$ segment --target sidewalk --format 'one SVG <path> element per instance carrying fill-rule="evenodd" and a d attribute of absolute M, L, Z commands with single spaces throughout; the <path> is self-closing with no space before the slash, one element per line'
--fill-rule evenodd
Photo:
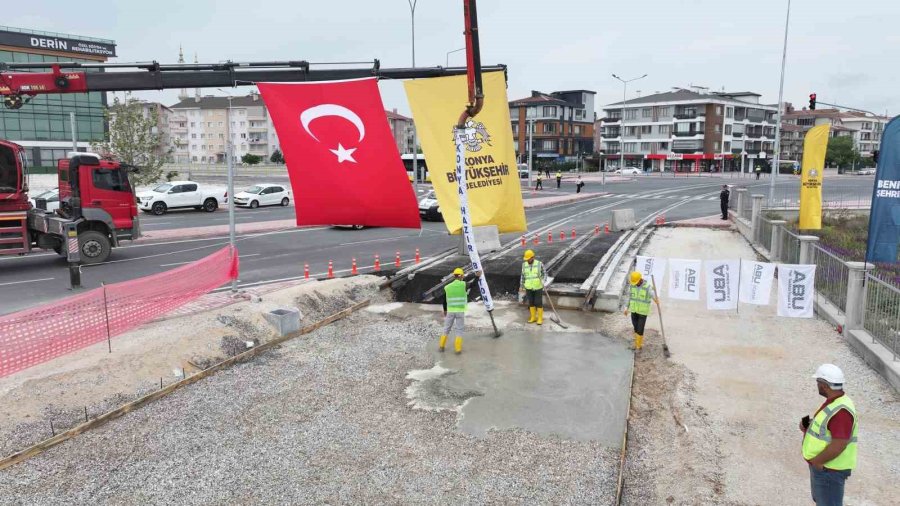
<path fill-rule="evenodd" d="M 847 378 L 846 393 L 854 399 L 860 415 L 859 465 L 846 483 L 845 504 L 895 504 L 900 494 L 900 483 L 890 476 L 900 476 L 900 440 L 897 429 L 900 418 L 900 396 L 854 352 L 832 326 L 820 319 L 796 319 L 776 317 L 777 284 L 773 284 L 772 303 L 767 306 L 740 305 L 738 311 L 707 311 L 702 276 L 700 301 L 669 300 L 663 293 L 661 300 L 671 359 L 662 358 L 656 308 L 650 316 L 646 341 L 652 344 L 638 354 L 629 442 L 624 504 L 699 504 L 811 504 L 808 467 L 800 455 L 802 435 L 797 427 L 801 416 L 812 414 L 822 403 L 811 375 L 821 363 L 833 363 L 842 368 Z M 757 258 L 745 240 L 733 231 L 696 228 L 659 228 L 641 254 L 660 257 L 698 259 Z M 621 314 L 610 317 L 611 335 L 629 335 L 630 323 Z"/>

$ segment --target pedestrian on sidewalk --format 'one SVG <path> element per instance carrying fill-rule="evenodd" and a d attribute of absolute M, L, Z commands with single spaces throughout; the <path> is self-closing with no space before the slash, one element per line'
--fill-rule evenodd
<path fill-rule="evenodd" d="M 576 193 L 580 193 L 584 184 L 580 175 L 577 177 L 576 188 Z"/>
<path fill-rule="evenodd" d="M 802 448 L 802 454 L 809 464 L 811 491 L 813 500 L 817 506 L 843 505 L 844 484 L 857 464 L 857 440 L 858 426 L 854 402 L 844 393 L 843 386 L 845 379 L 842 370 L 833 364 L 822 364 L 813 376 L 816 381 L 819 394 L 827 399 L 811 419 L 807 415 L 800 421 L 800 428 L 804 433 Z"/>
<path fill-rule="evenodd" d="M 644 279 L 641 273 L 637 271 L 632 271 L 629 276 L 630 286 L 629 298 L 627 306 L 623 313 L 628 316 L 630 312 L 634 334 L 634 341 L 631 349 L 638 350 L 642 349 L 644 331 L 647 318 L 651 308 L 651 301 L 655 301 L 658 305 L 658 299 L 652 298 L 650 284 Z"/>
<path fill-rule="evenodd" d="M 443 303 L 444 329 L 439 341 L 439 351 L 443 352 L 445 348 L 446 342 L 451 330 L 455 330 L 456 335 L 454 345 L 455 353 L 460 354 L 462 350 L 463 339 L 462 336 L 464 330 L 465 316 L 467 309 L 468 292 L 465 281 L 463 279 L 465 274 L 463 268 L 456 268 L 453 272 L 454 280 L 444 287 L 445 297 Z"/>
<path fill-rule="evenodd" d="M 720 193 L 720 206 L 722 215 L 721 220 L 728 220 L 728 208 L 730 193 L 727 184 L 724 184 Z"/>
<path fill-rule="evenodd" d="M 545 169 L 546 177 L 549 179 L 551 176 L 549 168 L 547 168 Z"/>
<path fill-rule="evenodd" d="M 761 175 L 762 169 L 760 165 L 756 165 L 755 169 L 756 179 L 759 180 Z"/>
<path fill-rule="evenodd" d="M 542 187 L 543 175 L 539 172 L 537 176 L 535 189 L 538 190 L 542 189 Z"/>
<path fill-rule="evenodd" d="M 560 171 L 557 171 L 556 175 L 557 189 L 560 189 L 561 185 L 562 175 Z"/>
<path fill-rule="evenodd" d="M 529 249 L 524 252 L 521 279 L 521 286 L 520 290 L 525 292 L 525 302 L 529 305 L 530 318 L 527 323 L 537 323 L 537 325 L 542 325 L 543 311 L 542 300 L 543 302 L 544 272 L 543 263 L 535 259 L 535 253 Z"/>

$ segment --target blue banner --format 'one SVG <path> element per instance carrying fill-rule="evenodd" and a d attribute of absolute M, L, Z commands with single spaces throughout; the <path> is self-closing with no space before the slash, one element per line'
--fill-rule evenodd
<path fill-rule="evenodd" d="M 884 130 L 878 160 L 870 216 L 866 258 L 867 262 L 876 262 L 893 263 L 897 262 L 898 246 L 900 239 L 900 116 L 891 119 Z"/>

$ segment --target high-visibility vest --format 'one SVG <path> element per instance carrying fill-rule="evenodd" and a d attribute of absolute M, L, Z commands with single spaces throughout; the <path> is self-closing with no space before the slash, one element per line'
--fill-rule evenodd
<path fill-rule="evenodd" d="M 541 261 L 535 260 L 530 265 L 527 261 L 523 263 L 522 270 L 523 287 L 527 290 L 539 290 L 543 288 L 543 267 Z"/>
<path fill-rule="evenodd" d="M 629 311 L 636 314 L 643 315 L 648 315 L 651 307 L 651 299 L 649 285 L 645 283 L 641 285 L 631 285 L 630 290 Z"/>
<path fill-rule="evenodd" d="M 556 175 L 557 178 L 561 178 L 562 176 L 561 172 L 557 172 Z"/>
<path fill-rule="evenodd" d="M 824 450 L 832 440 L 831 433 L 828 429 L 828 422 L 841 409 L 847 410 L 853 417 L 854 421 L 850 441 L 846 447 L 838 456 L 823 465 L 829 469 L 836 470 L 851 470 L 856 467 L 857 459 L 857 449 L 858 419 L 853 401 L 845 395 L 841 395 L 819 412 L 811 422 L 804 436 L 802 447 L 803 457 L 807 460 L 814 458 Z"/>
<path fill-rule="evenodd" d="M 447 311 L 451 313 L 465 313 L 467 309 L 467 296 L 466 283 L 461 280 L 454 280 L 451 283 L 444 287 L 447 305 Z"/>

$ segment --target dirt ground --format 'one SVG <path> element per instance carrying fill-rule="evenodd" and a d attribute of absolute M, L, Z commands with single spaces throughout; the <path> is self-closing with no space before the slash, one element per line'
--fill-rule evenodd
<path fill-rule="evenodd" d="M 774 306 L 740 306 L 739 311 L 707 311 L 704 292 L 699 302 L 662 299 L 667 341 L 673 357 L 663 358 L 656 309 L 650 314 L 644 349 L 636 358 L 623 504 L 810 504 L 808 467 L 799 454 L 802 436 L 797 427 L 800 417 L 812 413 L 822 404 L 811 376 L 820 363 L 835 363 L 843 369 L 848 379 L 846 391 L 854 399 L 860 414 L 859 465 L 846 484 L 845 505 L 897 505 L 900 482 L 887 477 L 900 475 L 900 396 L 855 354 L 832 327 L 822 320 L 778 318 Z M 756 259 L 746 242 L 734 232 L 684 228 L 659 230 L 645 248 L 643 254 L 662 257 L 713 259 L 733 258 Z M 604 316 L 600 328 L 609 335 L 630 336 L 630 324 L 622 314 Z"/>

